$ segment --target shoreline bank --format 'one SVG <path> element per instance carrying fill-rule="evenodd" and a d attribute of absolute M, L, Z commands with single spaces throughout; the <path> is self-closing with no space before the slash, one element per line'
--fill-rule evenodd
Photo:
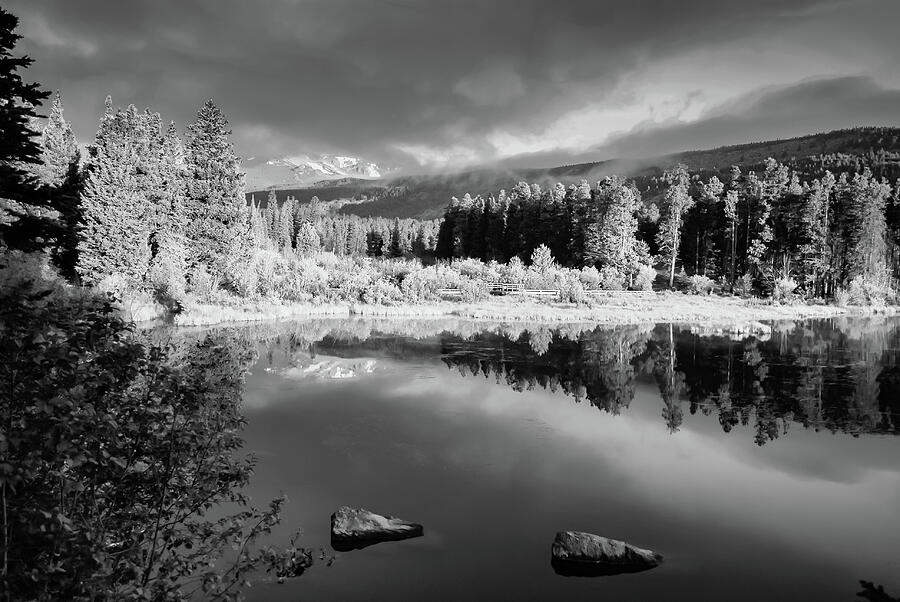
<path fill-rule="evenodd" d="M 403 319 L 454 318 L 479 321 L 544 323 L 548 324 L 589 323 L 604 325 L 651 323 L 690 323 L 713 327 L 742 327 L 748 323 L 784 320 L 800 320 L 845 316 L 900 315 L 900 307 L 839 306 L 820 304 L 772 304 L 765 300 L 734 297 L 686 295 L 682 293 L 660 292 L 650 296 L 637 296 L 612 293 L 588 306 L 577 306 L 571 303 L 551 302 L 498 297 L 475 303 L 445 301 L 436 303 L 394 306 L 354 303 L 288 304 L 257 302 L 241 305 L 223 305 L 191 303 L 180 313 L 168 316 L 146 313 L 134 321 L 139 324 L 167 319 L 173 326 L 210 326 L 229 323 L 281 321 L 320 318 L 392 318 Z"/>

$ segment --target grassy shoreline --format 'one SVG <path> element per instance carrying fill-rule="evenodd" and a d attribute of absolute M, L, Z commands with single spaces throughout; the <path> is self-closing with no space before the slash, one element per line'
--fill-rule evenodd
<path fill-rule="evenodd" d="M 316 304 L 286 304 L 262 301 L 230 305 L 188 303 L 180 313 L 167 316 L 162 309 L 131 312 L 136 323 L 143 323 L 168 319 L 174 326 L 208 326 L 227 323 L 297 320 L 327 317 L 340 318 L 361 317 L 406 319 L 411 318 L 443 318 L 450 317 L 479 321 L 546 323 L 550 324 L 591 323 L 602 325 L 649 323 L 693 323 L 733 330 L 745 329 L 748 324 L 770 321 L 824 318 L 839 316 L 893 315 L 900 313 L 899 306 L 859 306 L 839 307 L 834 305 L 801 303 L 787 304 L 774 304 L 765 300 L 718 296 L 700 296 L 669 292 L 660 292 L 650 295 L 636 296 L 625 293 L 613 293 L 593 301 L 590 306 L 507 297 L 497 297 L 474 303 L 447 301 L 423 304 L 385 305 L 340 302 Z"/>

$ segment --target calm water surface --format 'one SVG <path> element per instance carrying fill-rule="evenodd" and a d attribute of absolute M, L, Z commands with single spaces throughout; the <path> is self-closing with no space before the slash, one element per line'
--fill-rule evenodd
<path fill-rule="evenodd" d="M 278 542 L 302 527 L 302 544 L 337 556 L 331 567 L 319 561 L 301 577 L 285 584 L 257 583 L 248 593 L 255 600 L 854 600 L 860 578 L 875 582 L 899 596 L 900 585 L 900 320 L 883 318 L 776 324 L 772 335 L 739 340 L 669 325 L 558 331 L 432 322 L 309 322 L 256 329 L 260 356 L 246 383 L 247 448 L 260 458 L 251 494 L 260 503 L 283 492 L 289 497 Z M 550 545 L 557 530 L 585 530 L 656 550 L 666 557 L 661 567 L 642 573 L 593 578 L 557 576 L 550 566 Z M 336 553 L 329 546 L 329 516 L 345 503 L 425 524 L 425 537 Z"/>

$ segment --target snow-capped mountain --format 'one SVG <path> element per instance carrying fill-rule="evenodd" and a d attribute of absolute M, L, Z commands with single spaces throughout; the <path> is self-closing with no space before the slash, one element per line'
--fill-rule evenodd
<path fill-rule="evenodd" d="M 346 178 L 367 179 L 377 179 L 383 177 L 378 165 L 356 157 L 333 155 L 322 155 L 315 157 L 301 155 L 297 156 L 266 160 L 255 158 L 245 161 L 246 185 L 248 191 L 261 190 L 272 187 L 278 188 L 307 186 L 325 180 L 333 180 Z"/>

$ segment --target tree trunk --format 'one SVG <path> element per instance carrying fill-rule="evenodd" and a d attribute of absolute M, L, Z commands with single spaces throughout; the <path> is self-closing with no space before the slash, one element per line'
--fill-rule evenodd
<path fill-rule="evenodd" d="M 735 270 L 736 248 L 736 220 L 734 219 L 732 220 L 731 245 L 731 270 L 730 285 L 731 293 L 734 294 Z"/>

